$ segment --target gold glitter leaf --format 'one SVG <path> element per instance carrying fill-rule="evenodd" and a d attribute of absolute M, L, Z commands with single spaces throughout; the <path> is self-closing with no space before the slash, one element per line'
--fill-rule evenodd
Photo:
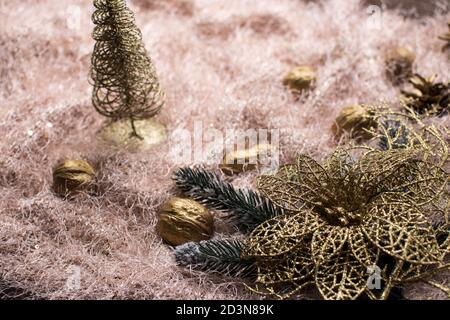
<path fill-rule="evenodd" d="M 317 287 L 323 297 L 328 300 L 345 300 L 358 298 L 366 289 L 367 277 L 367 268 L 354 258 L 350 250 L 345 250 L 330 259 L 324 261 L 316 266 L 316 270 L 315 279 Z"/>
<path fill-rule="evenodd" d="M 371 205 L 368 211 L 367 219 L 363 222 L 363 231 L 370 240 L 373 243 L 382 250 L 392 256 L 407 262 L 421 264 L 432 264 L 439 263 L 442 258 L 442 252 L 438 244 L 433 230 L 425 216 L 414 206 L 408 203 L 409 199 L 405 199 L 405 196 L 400 193 L 384 194 Z"/>
<path fill-rule="evenodd" d="M 265 222 L 251 232 L 244 255 L 250 257 L 274 257 L 279 256 L 296 248 L 303 241 L 305 237 L 312 233 L 314 229 L 319 227 L 320 223 L 318 217 L 311 212 L 305 211 L 293 216 L 285 215 L 275 217 Z"/>
<path fill-rule="evenodd" d="M 258 179 L 258 187 L 261 191 L 264 196 L 268 196 L 270 194 L 272 202 L 273 202 L 278 206 L 286 210 L 295 212 L 303 207 L 303 200 L 301 196 L 297 192 L 301 185 L 297 182 L 293 182 L 280 178 L 276 176 L 259 176 Z"/>
<path fill-rule="evenodd" d="M 269 285 L 295 281 L 302 281 L 312 276 L 314 271 L 314 264 L 311 258 L 310 247 L 301 247 L 293 254 L 293 258 L 281 260 L 269 260 L 262 262 L 258 265 L 258 272 L 259 276 L 257 282 L 263 283 Z"/>
<path fill-rule="evenodd" d="M 387 179 L 381 183 L 385 189 L 391 192 L 401 192 L 414 198 L 414 204 L 417 206 L 423 206 L 442 194 L 442 193 L 447 186 L 449 179 L 449 175 L 441 168 L 430 163 L 418 160 L 410 160 L 398 168 L 395 174 L 392 175 Z"/>
<path fill-rule="evenodd" d="M 332 180 L 336 182 L 343 182 L 350 172 L 352 167 L 354 163 L 354 159 L 348 150 L 342 148 L 338 148 L 325 160 L 324 167 L 327 172 Z M 335 170 L 335 168 L 339 168 L 339 170 Z"/>
<path fill-rule="evenodd" d="M 362 228 L 351 228 L 349 232 L 348 242 L 349 242 L 350 249 L 353 255 L 362 265 L 369 266 L 376 265 L 379 255 L 379 251 L 365 236 L 361 229 Z"/>
<path fill-rule="evenodd" d="M 311 244 L 312 252 L 313 259 L 318 263 L 328 260 L 333 256 L 338 255 L 347 242 L 349 231 L 349 229 L 345 227 L 334 226 L 328 225 L 324 225 L 319 232 L 314 232 Z"/>
<path fill-rule="evenodd" d="M 287 165 L 281 166 L 276 174 L 277 177 L 285 181 L 298 182 L 299 175 L 298 174 L 298 168 L 296 164 L 290 164 L 292 165 Z"/>

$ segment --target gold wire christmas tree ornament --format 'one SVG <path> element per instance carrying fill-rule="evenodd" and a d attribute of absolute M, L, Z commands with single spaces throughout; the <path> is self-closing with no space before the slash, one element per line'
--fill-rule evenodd
<path fill-rule="evenodd" d="M 418 74 L 416 74 L 408 80 L 412 86 L 412 90 L 402 90 L 403 98 L 402 103 L 416 112 L 417 114 L 430 116 L 437 115 L 441 115 L 448 112 L 450 105 L 450 83 L 435 82 L 436 76 L 431 76 L 426 78 Z"/>
<path fill-rule="evenodd" d="M 316 76 L 315 72 L 313 68 L 309 66 L 300 66 L 287 73 L 283 79 L 283 85 L 287 86 L 294 92 L 301 92 L 305 90 L 309 89 L 313 87 L 316 81 Z"/>
<path fill-rule="evenodd" d="M 157 226 L 158 231 L 163 240 L 174 246 L 180 245 L 191 241 L 196 242 L 203 240 L 207 240 L 211 238 L 213 234 L 213 218 L 209 211 L 202 205 L 194 200 L 175 197 L 171 197 L 161 208 L 159 214 L 159 220 Z"/>
<path fill-rule="evenodd" d="M 92 103 L 96 110 L 102 115 L 110 118 L 114 121 L 122 119 L 128 119 L 131 127 L 130 136 L 142 139 L 146 138 L 144 134 L 138 130 L 135 124 L 136 120 L 146 120 L 157 114 L 164 105 L 165 94 L 159 83 L 153 63 L 144 46 L 141 33 L 135 23 L 134 15 L 127 6 L 125 0 L 94 0 L 95 11 L 92 17 L 95 26 L 92 37 L 96 41 L 92 57 L 90 75 L 93 84 Z"/>
<path fill-rule="evenodd" d="M 256 169 L 260 165 L 261 165 L 271 156 L 274 151 L 274 147 L 270 144 L 262 143 L 263 144 L 258 144 L 251 148 L 241 149 L 232 151 L 224 155 L 223 162 L 218 166 L 225 174 L 230 175 L 238 174 Z"/>
<path fill-rule="evenodd" d="M 146 151 L 152 148 L 154 145 L 159 143 L 167 138 L 166 128 L 164 126 L 153 119 L 146 119 L 133 121 L 136 130 L 143 138 L 143 139 L 133 136 L 130 137 L 130 133 L 133 129 L 131 123 L 128 119 L 120 119 L 122 120 L 114 121 L 100 130 L 99 135 L 102 141 L 103 141 L 108 145 L 115 146 L 119 148 L 125 148 L 131 152 Z"/>
<path fill-rule="evenodd" d="M 342 138 L 343 134 L 348 133 L 352 138 L 359 139 L 367 139 L 371 138 L 371 131 L 376 124 L 375 115 L 376 117 L 376 111 L 373 107 L 365 105 L 354 105 L 343 108 L 333 124 L 331 129 L 336 139 Z"/>
<path fill-rule="evenodd" d="M 95 173 L 90 164 L 83 160 L 76 160 L 68 159 L 54 168 L 53 173 L 53 190 L 59 195 L 64 197 L 69 196 L 74 196 L 79 193 L 84 192 L 89 192 L 93 186 L 95 181 Z"/>
<path fill-rule="evenodd" d="M 387 50 L 385 54 L 386 74 L 389 80 L 396 84 L 399 84 L 405 81 L 412 75 L 413 71 L 413 67 L 416 57 L 415 53 L 408 49 L 400 46 L 391 47 Z"/>
<path fill-rule="evenodd" d="M 441 165 L 429 160 L 427 149 L 416 146 L 412 148 L 381 151 L 365 147 L 339 148 L 321 164 L 307 156 L 300 156 L 296 163 L 281 167 L 276 176 L 259 176 L 258 187 L 262 194 L 289 213 L 269 220 L 257 227 L 250 235 L 243 253 L 243 258 L 256 260 L 258 274 L 254 290 L 286 299 L 313 283 L 324 299 L 356 299 L 364 293 L 371 299 L 387 299 L 393 286 L 412 279 L 424 279 L 430 270 L 437 270 L 445 267 L 444 258 L 449 251 L 448 241 L 443 245 L 439 244 L 436 231 L 431 224 L 430 217 L 436 214 L 436 204 L 449 202 L 447 190 L 450 176 Z M 385 285 L 380 295 L 374 294 L 367 286 L 368 268 L 379 265 Z M 386 257 L 394 262 L 390 271 L 386 270 Z"/>

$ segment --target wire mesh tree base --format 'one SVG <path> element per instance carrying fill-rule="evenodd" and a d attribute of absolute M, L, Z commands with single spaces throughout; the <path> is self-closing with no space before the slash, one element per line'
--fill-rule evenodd
<path fill-rule="evenodd" d="M 105 143 L 114 147 L 124 148 L 132 152 L 137 152 L 149 150 L 154 146 L 163 142 L 167 139 L 166 130 L 164 126 L 153 119 L 134 120 L 135 129 L 139 137 L 133 135 L 133 131 L 131 121 L 128 119 L 123 119 L 111 123 L 102 128 L 99 132 L 100 139 Z"/>

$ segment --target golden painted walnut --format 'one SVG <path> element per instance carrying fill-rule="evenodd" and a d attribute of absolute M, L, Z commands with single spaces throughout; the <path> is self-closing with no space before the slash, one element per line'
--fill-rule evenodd
<path fill-rule="evenodd" d="M 315 84 L 316 80 L 316 76 L 315 72 L 313 68 L 309 66 L 300 66 L 287 73 L 283 79 L 283 85 L 287 86 L 294 92 L 299 93 L 305 90 L 312 88 Z"/>
<path fill-rule="evenodd" d="M 68 159 L 56 166 L 53 171 L 53 188 L 56 193 L 61 196 L 73 196 L 82 192 L 88 192 L 93 187 L 95 179 L 95 173 L 90 164 L 83 160 L 76 160 Z"/>
<path fill-rule="evenodd" d="M 413 66 L 416 56 L 413 52 L 404 47 L 398 46 L 396 47 L 392 47 L 387 50 L 385 54 L 386 74 L 389 80 L 396 84 L 400 84 L 406 80 L 412 75 L 413 71 Z"/>
<path fill-rule="evenodd" d="M 275 151 L 275 149 L 272 145 L 265 143 L 255 145 L 251 148 L 246 148 L 242 149 L 234 150 L 224 155 L 223 161 L 219 166 L 222 171 L 227 175 L 232 175 L 241 173 L 253 170 L 262 165 L 267 164 L 270 158 Z"/>
<path fill-rule="evenodd" d="M 175 246 L 183 244 L 191 241 L 198 242 L 198 241 L 210 239 L 213 233 L 213 218 L 210 212 L 202 205 L 194 200 L 175 197 L 171 197 L 162 207 L 159 214 L 159 220 L 157 226 L 158 231 L 161 237 L 167 242 Z"/>
<path fill-rule="evenodd" d="M 369 106 L 363 105 L 354 105 L 347 107 L 343 108 L 333 124 L 331 128 L 335 138 L 339 139 L 346 133 L 350 134 L 352 138 L 361 139 L 367 139 L 372 137 L 370 131 L 375 128 L 376 124 L 375 115 L 375 109 Z"/>

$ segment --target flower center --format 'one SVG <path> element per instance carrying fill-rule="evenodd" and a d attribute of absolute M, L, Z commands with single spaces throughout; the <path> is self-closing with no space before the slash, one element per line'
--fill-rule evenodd
<path fill-rule="evenodd" d="M 358 210 L 350 211 L 342 207 L 338 206 L 326 205 L 318 206 L 318 210 L 325 220 L 327 220 L 330 224 L 335 225 L 346 227 L 352 225 L 357 225 L 361 223 L 361 217 Z"/>

